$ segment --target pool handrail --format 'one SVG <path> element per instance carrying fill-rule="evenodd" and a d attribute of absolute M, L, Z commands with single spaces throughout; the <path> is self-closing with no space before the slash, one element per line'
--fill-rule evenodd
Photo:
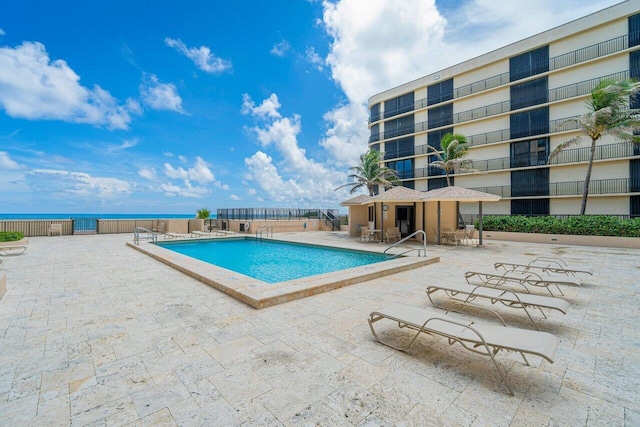
<path fill-rule="evenodd" d="M 271 234 L 270 238 L 271 237 L 273 237 L 273 226 L 268 224 L 264 225 L 263 225 L 257 230 L 256 231 L 256 239 L 261 238 L 262 238 L 262 234 L 265 229 L 268 237 L 269 237 L 269 230 Z"/>
<path fill-rule="evenodd" d="M 418 251 L 418 256 L 426 257 L 426 242 L 427 236 L 424 230 L 417 230 L 399 241 L 388 247 L 383 252 L 386 257 L 391 259 L 405 254 L 414 251 Z M 387 251 L 392 248 L 410 239 L 418 234 L 422 234 L 423 238 L 422 242 L 424 247 L 421 249 L 415 248 L 411 248 L 404 252 L 396 254 L 388 254 Z"/>
<path fill-rule="evenodd" d="M 146 236 L 142 239 L 149 240 L 156 242 L 157 240 L 157 233 L 150 230 L 144 227 L 136 227 L 134 231 L 134 243 L 135 245 L 139 245 L 140 237 L 140 233 L 146 233 Z"/>

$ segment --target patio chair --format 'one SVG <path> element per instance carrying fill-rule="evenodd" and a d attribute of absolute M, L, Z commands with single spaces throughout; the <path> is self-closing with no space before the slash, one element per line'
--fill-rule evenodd
<path fill-rule="evenodd" d="M 371 237 L 372 237 L 369 231 L 369 227 L 365 226 L 362 226 L 361 229 L 361 234 L 360 239 L 362 243 L 367 243 L 371 241 Z"/>
<path fill-rule="evenodd" d="M 521 264 L 509 262 L 499 262 L 494 264 L 495 269 L 503 268 L 506 271 L 516 271 L 524 273 L 528 272 L 532 270 L 549 274 L 558 274 L 571 276 L 582 275 L 593 275 L 592 271 L 584 269 L 577 269 L 569 268 L 567 262 L 560 258 L 550 257 L 538 257 L 526 264 Z"/>
<path fill-rule="evenodd" d="M 560 298 L 535 295 L 527 293 L 514 292 L 509 290 L 479 285 L 459 284 L 446 284 L 442 285 L 429 285 L 426 290 L 427 295 L 432 304 L 437 307 L 441 308 L 432 298 L 433 294 L 441 291 L 458 305 L 462 307 L 469 305 L 484 310 L 490 311 L 495 315 L 504 323 L 502 317 L 495 311 L 473 303 L 477 299 L 487 299 L 492 305 L 499 303 L 507 307 L 523 309 L 534 327 L 538 329 L 537 325 L 528 309 L 529 308 L 537 309 L 546 320 L 547 317 L 541 308 L 557 310 L 565 315 L 569 306 L 568 302 Z"/>
<path fill-rule="evenodd" d="M 401 234 L 398 228 L 399 227 L 391 227 L 389 228 L 388 228 L 385 234 L 385 239 L 387 243 L 391 243 L 392 239 L 394 243 L 401 239 Z"/>
<path fill-rule="evenodd" d="M 497 363 L 495 357 L 501 350 L 510 350 L 520 353 L 526 365 L 530 365 L 524 353 L 539 356 L 552 363 L 558 348 L 560 340 L 550 333 L 502 326 L 479 324 L 443 313 L 396 303 L 392 305 L 371 313 L 368 322 L 375 339 L 382 344 L 400 351 L 405 351 L 409 349 L 421 333 L 445 337 L 450 345 L 457 343 L 471 352 L 490 357 L 502 381 L 512 396 L 514 395 L 505 374 Z M 415 335 L 411 338 L 406 346 L 397 346 L 387 341 L 381 340 L 374 328 L 373 324 L 384 319 L 389 320 L 397 324 L 399 328 L 407 328 L 416 331 Z"/>
<path fill-rule="evenodd" d="M 48 236 L 51 236 L 55 234 L 62 235 L 62 224 L 58 223 L 51 223 L 48 230 Z"/>
<path fill-rule="evenodd" d="M 558 285 L 575 286 L 579 287 L 581 283 L 568 277 L 564 277 L 541 275 L 534 272 L 520 273 L 513 271 L 505 272 L 501 274 L 498 272 L 489 272 L 467 271 L 465 274 L 465 278 L 469 284 L 475 284 L 471 281 L 478 280 L 482 285 L 497 287 L 501 287 L 507 284 L 516 284 L 522 286 L 527 293 L 531 293 L 528 286 L 544 288 L 553 296 L 554 295 L 550 288 L 554 285 L 562 296 L 564 294 Z"/>
<path fill-rule="evenodd" d="M 467 229 L 467 233 L 465 239 L 466 244 L 471 245 L 475 244 L 473 243 L 475 242 L 473 241 L 478 242 L 478 239 L 476 238 L 475 237 L 476 230 L 474 229 Z"/>

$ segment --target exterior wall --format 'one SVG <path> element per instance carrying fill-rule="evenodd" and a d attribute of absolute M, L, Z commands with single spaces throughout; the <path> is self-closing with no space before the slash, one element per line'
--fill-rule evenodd
<path fill-rule="evenodd" d="M 549 214 L 569 212 L 575 214 L 579 212 L 581 191 L 575 190 L 584 179 L 587 165 L 585 154 L 591 142 L 576 129 L 575 123 L 561 122 L 586 113 L 585 102 L 592 87 L 604 78 L 615 74 L 619 78 L 630 78 L 630 54 L 640 46 L 629 46 L 629 16 L 640 15 L 640 2 L 627 1 L 480 56 L 372 96 L 368 104 L 373 105 L 413 91 L 415 101 L 426 99 L 429 87 L 453 79 L 453 98 L 414 110 L 415 123 L 428 122 L 431 109 L 451 104 L 453 112 L 452 125 L 427 129 L 419 127 L 413 135 L 416 148 L 427 144 L 429 132 L 435 132 L 447 127 L 474 139 L 467 158 L 477 162 L 482 174 L 461 174 L 454 176 L 455 185 L 494 193 L 504 197 L 503 202 L 485 205 L 485 213 L 511 214 L 512 200 L 515 209 L 548 209 L 534 199 L 549 199 Z M 594 162 L 591 188 L 598 188 L 598 192 L 590 192 L 587 213 L 605 213 L 622 215 L 637 214 L 630 211 L 630 192 L 621 192 L 630 176 L 629 158 L 640 158 L 622 150 L 612 150 Z M 522 143 L 549 138 L 548 151 L 539 154 L 544 158 L 561 143 L 579 135 L 583 138 L 580 145 L 550 165 L 540 158 L 519 163 L 517 168 L 511 169 L 512 151 L 526 147 Z M 549 69 L 510 81 L 510 59 L 544 46 L 548 47 Z M 530 130 L 531 136 L 510 139 L 512 134 L 511 123 L 517 123 L 528 110 L 540 113 L 543 106 L 548 108 L 549 131 L 544 131 L 542 126 Z M 413 156 L 416 172 L 412 187 L 420 191 L 428 191 L 431 177 L 423 177 L 429 157 L 420 150 Z M 547 101 L 540 100 L 540 79 L 547 79 Z M 598 141 L 597 146 L 611 145 L 618 142 L 607 135 Z M 401 116 L 394 116 L 371 123 L 384 128 L 384 122 Z M 539 103 L 530 106 L 527 96 L 535 96 Z M 549 185 L 549 195 L 538 188 Z M 604 180 L 619 180 L 614 186 Z M 537 181 L 527 181 L 528 176 L 536 177 Z M 510 196 L 516 194 L 536 194 L 529 196 Z M 456 115 L 472 111 L 472 115 Z M 548 185 L 546 175 L 544 168 L 548 168 Z"/>

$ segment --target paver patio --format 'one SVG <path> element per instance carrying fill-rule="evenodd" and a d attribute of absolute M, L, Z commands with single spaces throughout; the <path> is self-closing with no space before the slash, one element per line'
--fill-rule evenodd
<path fill-rule="evenodd" d="M 638 284 L 640 275 L 640 250 L 488 241 L 483 248 L 429 246 L 429 254 L 442 257 L 439 263 L 260 310 L 256 310 L 125 245 L 132 235 L 31 237 L 26 254 L 4 258 L 0 270 L 7 273 L 7 293 L 0 301 L 0 425 L 319 425 L 323 426 L 384 425 L 413 426 L 436 425 L 465 426 L 498 425 L 640 425 L 640 324 Z M 437 338 L 423 337 L 405 354 L 375 343 L 366 321 L 369 313 L 394 301 L 427 308 L 426 284 L 462 280 L 466 269 L 488 269 L 495 260 L 527 261 L 535 255 L 560 255 L 572 264 L 592 267 L 595 276 L 580 288 L 562 288 L 571 304 L 567 315 L 547 312 L 548 318 L 535 317 L 542 330 L 556 334 L 562 341 L 553 365 L 531 356 L 532 366 L 524 366 L 517 355 L 500 353 L 498 359 L 515 391 L 514 398 L 505 392 L 490 361 Z M 350 247 L 384 249 L 380 246 L 362 244 L 343 233 L 285 233 L 277 237 Z M 526 318 L 517 314 L 504 318 L 511 326 L 530 327 Z M 464 316 L 487 322 L 494 320 L 479 312 L 469 312 Z"/>

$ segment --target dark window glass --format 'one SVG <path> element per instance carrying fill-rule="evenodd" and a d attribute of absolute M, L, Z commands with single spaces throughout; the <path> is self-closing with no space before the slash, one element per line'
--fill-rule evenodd
<path fill-rule="evenodd" d="M 415 181 L 403 181 L 402 184 L 405 188 L 415 189 Z"/>
<path fill-rule="evenodd" d="M 549 195 L 549 168 L 538 169 L 521 171 L 511 171 L 511 197 L 534 196 L 544 196 Z"/>
<path fill-rule="evenodd" d="M 544 107 L 538 109 L 517 113 L 511 114 L 510 119 L 510 138 L 513 139 L 549 133 L 549 111 L 548 107 Z"/>
<path fill-rule="evenodd" d="M 396 171 L 397 173 L 398 179 L 409 179 L 413 178 L 413 159 L 407 159 L 405 160 L 389 162 L 387 163 L 387 167 Z"/>
<path fill-rule="evenodd" d="M 629 58 L 630 78 L 636 80 L 640 80 L 640 50 L 636 50 L 629 54 Z M 636 94 L 631 96 L 630 101 L 630 108 L 635 109 L 640 108 L 640 94 Z"/>
<path fill-rule="evenodd" d="M 431 129 L 439 127 L 453 124 L 453 104 L 449 104 L 433 108 L 428 111 L 428 128 Z"/>
<path fill-rule="evenodd" d="M 530 106 L 542 104 L 548 102 L 548 81 L 547 77 L 540 78 L 515 85 L 510 87 L 511 107 L 511 111 Z"/>
<path fill-rule="evenodd" d="M 433 85 L 432 85 L 427 88 L 428 95 L 427 96 L 427 101 L 428 105 L 431 105 L 453 99 L 453 79 L 449 79 Z"/>
<path fill-rule="evenodd" d="M 640 217 L 640 196 L 631 196 L 630 199 L 630 214 L 631 218 Z"/>
<path fill-rule="evenodd" d="M 380 152 L 380 143 L 376 143 L 378 144 L 374 144 L 371 146 L 371 150 L 375 150 L 379 152 Z"/>
<path fill-rule="evenodd" d="M 414 131 L 414 114 L 406 116 L 400 118 L 391 120 L 384 122 L 384 135 L 385 139 L 415 132 Z"/>
<path fill-rule="evenodd" d="M 549 199 L 526 199 L 522 200 L 511 200 L 511 215 L 549 215 Z"/>
<path fill-rule="evenodd" d="M 432 190 L 440 188 L 447 187 L 447 182 L 446 177 L 442 177 L 444 178 L 437 178 L 429 179 L 428 182 L 428 190 Z M 454 182 L 454 178 L 452 177 L 450 179 L 451 181 L 451 185 L 455 185 Z"/>
<path fill-rule="evenodd" d="M 637 159 L 629 161 L 630 178 L 629 191 L 632 192 L 640 192 L 640 160 Z"/>
<path fill-rule="evenodd" d="M 413 111 L 414 107 L 414 93 L 412 92 L 401 96 L 384 102 L 384 117 L 386 118 L 401 114 L 406 112 Z"/>
<path fill-rule="evenodd" d="M 378 103 L 371 106 L 370 111 L 370 122 L 374 122 L 380 120 L 380 103 Z"/>
<path fill-rule="evenodd" d="M 438 160 L 437 156 L 433 155 L 430 155 L 427 160 L 428 160 L 428 176 L 434 176 L 445 175 L 445 171 L 441 168 L 436 167 L 431 165 L 431 163 Z"/>
<path fill-rule="evenodd" d="M 640 44 L 640 14 L 636 14 L 628 18 L 629 44 L 629 48 L 630 47 L 636 46 Z"/>
<path fill-rule="evenodd" d="M 453 133 L 453 128 L 446 128 L 444 129 L 437 130 L 428 133 L 428 142 L 427 140 L 428 145 L 439 151 L 441 150 L 441 143 L 442 137 L 448 133 Z"/>
<path fill-rule="evenodd" d="M 394 159 L 394 158 L 410 156 L 414 154 L 414 137 L 406 137 L 408 138 L 397 139 L 399 140 L 387 141 L 385 144 L 385 152 L 384 159 Z"/>
<path fill-rule="evenodd" d="M 380 124 L 376 124 L 371 127 L 370 131 L 370 135 L 369 142 L 372 142 L 380 140 Z"/>
<path fill-rule="evenodd" d="M 511 82 L 549 71 L 549 49 L 547 45 L 514 57 L 510 58 L 510 80 Z"/>
<path fill-rule="evenodd" d="M 546 164 L 548 156 L 549 144 L 549 138 L 541 138 L 536 140 L 516 142 L 511 144 L 511 150 L 510 167 L 512 168 L 542 165 Z"/>

